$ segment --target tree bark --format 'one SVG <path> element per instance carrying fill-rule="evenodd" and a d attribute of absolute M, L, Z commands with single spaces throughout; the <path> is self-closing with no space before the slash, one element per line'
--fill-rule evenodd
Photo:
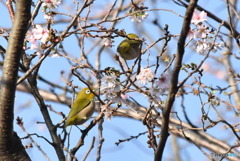
<path fill-rule="evenodd" d="M 197 0 L 191 0 L 185 14 L 183 25 L 181 32 L 181 34 L 178 41 L 178 46 L 177 50 L 176 59 L 172 75 L 170 86 L 168 93 L 168 95 L 163 112 L 162 125 L 161 131 L 160 138 L 155 154 L 154 161 L 161 161 L 162 159 L 163 153 L 169 134 L 169 121 L 171 110 L 175 100 L 175 97 L 178 91 L 178 78 L 182 65 L 182 61 L 184 53 L 185 41 L 190 28 L 190 24 L 194 10 L 197 4 Z"/>
<path fill-rule="evenodd" d="M 30 7 L 31 9 L 31 0 L 17 0 L 16 3 L 16 11 L 13 24 L 12 31 L 9 38 L 7 50 L 6 55 L 3 66 L 3 71 L 1 80 L 0 97 L 0 160 L 8 161 L 18 161 L 22 160 L 26 161 L 30 159 L 23 146 L 20 139 L 17 135 L 13 130 L 14 112 L 13 114 L 14 108 L 14 102 L 16 87 L 17 78 L 18 74 L 19 63 L 21 56 L 25 35 L 27 31 L 27 27 L 31 16 Z"/>

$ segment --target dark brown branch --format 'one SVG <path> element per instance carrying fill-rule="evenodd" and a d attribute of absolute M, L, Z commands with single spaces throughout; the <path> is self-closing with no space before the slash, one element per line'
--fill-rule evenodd
<path fill-rule="evenodd" d="M 177 83 L 178 85 L 178 78 L 182 64 L 182 58 L 183 60 L 185 41 L 187 36 L 190 28 L 191 19 L 196 5 L 197 5 L 197 0 L 191 0 L 188 7 L 185 15 L 183 24 L 180 37 L 178 42 L 178 46 L 175 64 L 173 69 L 171 81 L 168 96 L 166 101 L 166 105 L 163 111 L 163 121 L 162 119 L 163 124 L 162 126 L 160 139 L 159 143 L 155 152 L 155 161 L 159 161 L 163 159 L 162 158 L 163 153 L 169 133 L 169 120 L 170 114 L 173 104 L 174 103 L 176 94 L 178 90 Z"/>
<path fill-rule="evenodd" d="M 31 87 L 32 93 L 40 108 L 40 110 L 43 116 L 47 127 L 51 136 L 53 142 L 52 144 L 57 154 L 59 161 L 65 161 L 65 157 L 63 151 L 61 141 L 62 140 L 58 137 L 56 128 L 53 124 L 49 113 L 46 105 L 44 101 L 44 100 L 40 94 L 38 89 L 37 86 L 37 82 L 35 77 L 31 74 L 30 74 L 28 78 L 28 81 Z"/>

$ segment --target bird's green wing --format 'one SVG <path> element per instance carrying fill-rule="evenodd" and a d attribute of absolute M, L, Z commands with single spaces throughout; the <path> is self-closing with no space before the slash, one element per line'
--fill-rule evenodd
<path fill-rule="evenodd" d="M 140 41 L 134 40 L 129 40 L 129 43 L 132 45 L 140 45 L 142 43 Z"/>
<path fill-rule="evenodd" d="M 117 49 L 117 52 L 122 54 L 123 53 L 128 52 L 130 48 L 130 45 L 129 40 L 126 39 L 120 43 Z"/>
<path fill-rule="evenodd" d="M 76 100 L 73 104 L 71 108 L 72 108 L 68 116 L 68 119 L 73 117 L 79 113 L 81 111 L 87 106 L 91 103 L 91 100 L 87 99 L 79 99 L 81 100 Z"/>

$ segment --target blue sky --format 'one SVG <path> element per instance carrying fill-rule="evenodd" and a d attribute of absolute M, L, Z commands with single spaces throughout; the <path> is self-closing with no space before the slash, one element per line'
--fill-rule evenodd
<path fill-rule="evenodd" d="M 153 150 L 147 147 L 147 134 L 141 136 L 137 139 L 134 139 L 129 142 L 125 142 L 116 147 L 115 143 L 120 139 L 126 139 L 131 136 L 135 136 L 148 130 L 141 122 L 135 120 L 123 118 L 113 117 L 110 121 L 105 120 L 103 124 L 104 128 L 103 133 L 105 140 L 102 151 L 102 160 L 105 161 L 115 160 L 113 161 L 153 160 Z M 182 18 L 168 11 L 154 11 L 149 13 L 149 17 L 142 22 L 143 26 L 133 22 L 127 17 L 115 26 L 120 30 L 123 29 L 128 33 L 136 33 L 143 39 L 141 32 L 145 29 L 151 37 L 155 40 L 164 35 L 156 26 L 150 25 L 156 15 L 160 21 L 160 25 L 168 24 L 171 34 L 179 34 L 181 30 Z M 35 123 L 43 121 L 39 108 L 32 96 L 21 92 L 17 92 L 15 102 L 15 117 L 19 117 L 23 118 L 24 124 L 29 133 L 36 133 L 50 139 L 49 134 L 44 124 L 37 124 Z M 63 86 L 66 85 L 59 71 L 65 71 L 65 78 L 71 71 L 71 67 L 64 57 L 56 58 L 49 57 L 43 63 L 40 69 L 39 74 L 48 80 Z M 186 98 L 187 100 L 186 109 L 190 119 L 196 124 L 199 124 L 201 117 L 200 103 L 198 97 L 189 94 Z M 178 139 L 181 148 L 182 160 L 191 160 L 194 158 L 200 160 L 206 160 L 206 157 L 195 147 L 182 139 Z M 204 7 L 224 20 L 227 20 L 227 13 L 224 0 L 215 1 L 199 0 L 199 5 Z M 91 143 L 93 136 L 96 136 L 95 147 L 86 161 L 96 160 L 96 151 L 98 144 L 98 133 L 97 126 L 92 129 L 86 138 L 85 145 L 79 151 L 76 156 L 81 159 L 85 154 Z M 185 8 L 178 6 L 169 0 L 161 0 L 153 6 L 148 0 L 145 4 L 150 9 L 158 8 L 171 10 L 183 16 L 185 12 Z M 69 37 L 64 40 L 63 45 L 67 52 L 76 57 L 79 57 L 80 49 L 75 37 Z M 224 80 L 221 80 L 209 74 L 205 73 L 201 80 L 209 86 L 227 86 Z M 102 64 L 101 69 L 110 66 L 119 69 L 119 65 L 114 60 L 112 55 L 104 50 L 101 60 Z M 34 136 L 35 140 L 47 154 L 51 160 L 57 160 L 54 149 L 47 143 L 43 140 Z M 204 57 L 191 50 L 186 50 L 184 58 L 184 63 L 191 63 L 189 62 L 199 63 Z M 1 16 L 2 20 L 0 26 L 3 28 L 10 28 L 11 24 L 9 18 L 6 7 L 0 2 L 0 12 L 7 16 Z M 92 9 L 90 14 L 95 15 L 101 12 L 101 10 L 113 1 L 101 1 L 97 0 L 94 4 L 97 9 Z M 26 150 L 33 160 L 44 160 L 44 156 L 35 147 Z M 74 126 L 71 133 L 70 142 L 71 147 L 74 147 L 82 133 Z M 172 139 L 170 135 L 164 154 L 164 160 L 174 160 L 172 153 L 172 147 L 171 143 Z M 69 109 L 67 105 L 62 105 L 51 102 L 45 102 L 56 110 L 68 114 Z M 67 5 L 61 6 L 58 9 L 68 14 L 75 14 L 72 3 Z M 177 99 L 173 109 L 178 112 L 182 120 L 185 121 L 180 105 L 180 99 Z M 172 55 L 176 53 L 177 41 L 173 40 L 169 44 L 168 52 Z M 117 45 L 124 39 L 119 37 L 114 39 L 114 46 L 111 50 L 116 54 Z M 226 139 L 225 133 L 218 133 L 214 130 L 209 130 L 208 132 L 222 139 Z M 147 100 L 135 94 L 131 95 L 142 104 L 147 106 Z M 54 113 L 50 112 L 53 122 L 56 123 L 60 122 L 62 118 Z M 69 24 L 64 23 L 59 25 L 54 25 L 53 28 L 60 32 Z M 94 66 L 96 48 L 89 55 L 91 64 Z M 51 87 L 39 81 L 38 86 L 41 88 L 49 91 Z M 16 124 L 14 124 L 15 129 L 21 137 L 26 136 Z M 36 19 L 35 24 L 45 22 L 40 13 Z M 6 48 L 7 44 L 5 40 L 0 36 L 0 44 Z M 91 40 L 88 40 L 85 47 L 86 51 L 90 48 L 92 44 Z M 74 78 L 73 83 L 81 87 L 84 85 Z M 219 24 L 209 18 L 210 23 L 217 28 Z M 150 49 L 151 55 L 156 55 L 159 53 L 154 49 Z M 181 81 L 187 75 L 182 72 L 180 78 Z M 151 44 L 152 40 L 146 38 L 146 43 Z M 28 144 L 30 140 L 23 140 L 24 145 Z M 232 117 L 235 115 L 231 112 L 227 116 Z M 160 70 L 164 70 L 164 65 L 160 65 Z M 35 58 L 33 62 L 37 62 L 39 58 Z M 127 13 L 123 13 L 118 16 L 124 16 Z M 56 90 L 60 95 L 62 91 Z M 143 62 L 143 67 L 148 65 Z M 105 27 L 110 27 L 107 23 Z M 161 43 L 158 43 L 159 47 L 161 47 Z M 67 95 L 71 98 L 71 93 Z M 130 2 L 126 0 L 125 4 Z M 222 31 L 226 32 L 224 27 Z M 223 99 L 225 96 L 221 94 Z M 97 116 L 96 112 L 93 116 Z M 33 51 L 27 51 L 30 53 Z M 217 118 L 215 115 L 213 118 Z"/>

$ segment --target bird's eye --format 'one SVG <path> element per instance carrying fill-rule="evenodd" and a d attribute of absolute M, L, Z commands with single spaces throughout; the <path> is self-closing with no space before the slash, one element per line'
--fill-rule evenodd
<path fill-rule="evenodd" d="M 90 90 L 86 90 L 86 94 L 90 94 L 92 92 Z"/>

